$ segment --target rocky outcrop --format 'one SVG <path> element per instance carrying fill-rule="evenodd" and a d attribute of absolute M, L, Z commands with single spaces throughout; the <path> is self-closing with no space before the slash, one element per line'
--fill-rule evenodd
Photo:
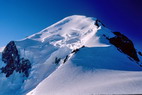
<path fill-rule="evenodd" d="M 119 32 L 114 32 L 114 33 L 116 36 L 112 38 L 109 38 L 110 43 L 117 47 L 119 50 L 122 50 L 120 51 L 126 54 L 132 58 L 136 61 L 139 62 L 140 61 L 137 55 L 137 53 L 135 49 L 132 41 L 130 40 L 125 36 Z"/>
<path fill-rule="evenodd" d="M 106 27 L 105 26 L 101 21 L 97 19 L 95 22 L 95 24 L 97 27 L 98 29 L 102 24 L 102 26 Z"/>
<path fill-rule="evenodd" d="M 9 63 L 13 64 L 12 63 L 18 64 L 16 63 L 19 63 L 20 59 L 20 55 L 19 57 L 18 51 L 14 42 L 15 41 L 11 41 L 5 48 L 3 52 L 2 53 L 2 61 L 7 64 Z"/>
<path fill-rule="evenodd" d="M 6 77 L 9 77 L 12 73 L 13 75 L 14 70 L 15 71 L 19 73 L 23 73 L 24 76 L 28 77 L 30 68 L 31 68 L 31 64 L 29 60 L 24 58 L 20 58 L 20 56 L 14 41 L 11 41 L 5 48 L 3 52 L 2 53 L 2 60 L 6 65 L 6 66 L 1 68 L 1 72 L 6 74 Z"/>
<path fill-rule="evenodd" d="M 141 57 L 142 56 L 142 52 L 139 51 L 138 53 Z"/>

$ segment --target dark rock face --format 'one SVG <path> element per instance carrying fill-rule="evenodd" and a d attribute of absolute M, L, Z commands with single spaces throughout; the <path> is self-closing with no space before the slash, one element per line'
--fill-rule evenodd
<path fill-rule="evenodd" d="M 76 53 L 80 50 L 78 49 L 76 49 L 71 52 L 72 53 Z"/>
<path fill-rule="evenodd" d="M 71 54 L 77 54 L 75 53 L 79 52 L 80 49 L 86 47 L 84 45 L 80 48 L 76 49 L 71 52 Z M 64 63 L 68 60 L 70 56 L 68 54 L 65 58 L 63 63 Z"/>
<path fill-rule="evenodd" d="M 95 24 L 97 27 L 98 29 L 102 24 L 102 26 L 106 27 L 105 26 L 101 21 L 97 19 L 95 22 Z"/>
<path fill-rule="evenodd" d="M 119 32 L 114 32 L 114 33 L 116 36 L 112 38 L 109 39 L 110 43 L 114 45 L 115 46 L 124 53 L 131 57 L 132 58 L 136 61 L 139 62 L 140 61 L 137 55 L 137 53 L 135 49 L 132 41 L 130 40 L 125 36 Z"/>
<path fill-rule="evenodd" d="M 29 76 L 29 69 L 31 68 L 31 64 L 29 60 L 27 59 L 21 58 L 20 60 L 20 64 L 18 68 L 17 69 L 16 68 L 17 72 L 25 74 L 23 75 L 27 77 Z"/>
<path fill-rule="evenodd" d="M 20 59 L 20 57 L 18 53 L 18 51 L 14 42 L 15 41 L 11 41 L 6 47 L 2 53 L 2 61 L 7 64 L 10 63 L 19 63 Z"/>
<path fill-rule="evenodd" d="M 142 54 L 139 50 L 138 54 L 141 56 L 142 56 Z"/>
<path fill-rule="evenodd" d="M 65 58 L 63 63 L 64 63 L 68 60 L 69 56 L 68 54 Z"/>
<path fill-rule="evenodd" d="M 2 53 L 2 60 L 6 65 L 6 66 L 1 68 L 1 72 L 6 74 L 6 77 L 8 77 L 12 74 L 13 74 L 14 71 L 21 73 L 25 74 L 23 75 L 27 77 L 28 77 L 29 73 L 29 69 L 31 68 L 31 64 L 29 60 L 28 59 L 20 58 L 20 56 L 18 52 L 17 48 L 14 41 L 11 41 L 6 47 Z"/>
<path fill-rule="evenodd" d="M 59 64 L 59 63 L 61 59 L 62 58 L 57 58 L 56 56 L 55 60 L 55 64 Z"/>

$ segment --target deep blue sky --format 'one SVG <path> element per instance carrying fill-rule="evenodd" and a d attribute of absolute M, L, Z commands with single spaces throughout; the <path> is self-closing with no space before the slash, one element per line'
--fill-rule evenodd
<path fill-rule="evenodd" d="M 89 16 L 94 17 L 96 17 L 102 21 L 106 26 L 114 31 L 118 31 L 126 35 L 135 42 L 139 43 L 139 47 L 141 47 L 142 49 L 142 0 L 0 0 L 0 47 L 5 45 L 11 40 L 18 40 L 37 32 L 58 21 L 67 16 L 73 15 L 76 14 Z"/>

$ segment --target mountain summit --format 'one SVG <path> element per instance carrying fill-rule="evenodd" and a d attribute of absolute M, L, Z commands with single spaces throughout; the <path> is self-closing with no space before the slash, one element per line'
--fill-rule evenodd
<path fill-rule="evenodd" d="M 133 42 L 126 36 L 119 32 L 114 32 L 107 28 L 102 22 L 95 18 L 77 15 L 73 15 L 65 18 L 62 20 L 50 26 L 39 32 L 19 41 L 13 41 L 9 42 L 5 48 L 1 51 L 0 68 L 1 73 L 0 74 L 0 88 L 1 90 L 0 95 L 81 95 L 104 94 L 138 94 L 142 93 L 142 53 L 136 49 Z"/>

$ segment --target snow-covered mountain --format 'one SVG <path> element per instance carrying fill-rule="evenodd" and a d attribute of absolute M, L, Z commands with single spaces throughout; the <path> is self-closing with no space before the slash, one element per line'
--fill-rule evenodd
<path fill-rule="evenodd" d="M 74 15 L 65 18 L 62 20 L 50 26 L 38 33 L 32 35 L 26 38 L 19 41 L 13 41 L 9 42 L 5 48 L 0 49 L 0 57 L 1 55 L 0 64 L 1 71 L 0 76 L 0 95 L 83 95 L 106 94 L 142 94 L 142 54 L 139 50 L 135 49 L 133 42 L 124 35 L 119 32 L 114 32 L 105 27 L 106 26 L 96 18 L 76 15 Z"/>

